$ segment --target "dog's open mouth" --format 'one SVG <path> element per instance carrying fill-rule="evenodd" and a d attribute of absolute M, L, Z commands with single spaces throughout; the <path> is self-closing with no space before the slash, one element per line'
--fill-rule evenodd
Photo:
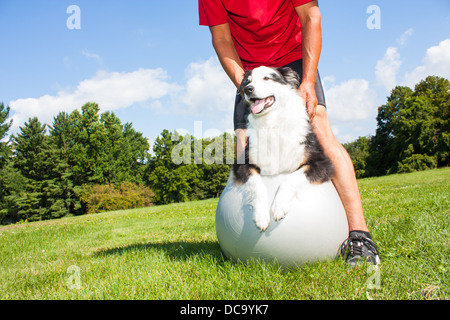
<path fill-rule="evenodd" d="M 250 107 L 253 114 L 257 114 L 262 112 L 264 110 L 271 107 L 275 102 L 275 100 L 274 96 L 269 96 L 269 97 L 262 99 L 251 99 L 252 104 L 251 105 Z"/>

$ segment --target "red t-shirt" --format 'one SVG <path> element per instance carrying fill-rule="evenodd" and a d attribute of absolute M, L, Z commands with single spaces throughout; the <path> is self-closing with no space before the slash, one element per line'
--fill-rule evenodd
<path fill-rule="evenodd" d="M 199 0 L 199 11 L 200 25 L 211 26 L 229 23 L 230 28 L 236 49 L 245 69 L 251 69 L 263 65 L 273 67 L 280 67 L 302 58 L 301 37 L 301 27 L 299 18 L 294 8 L 312 1 L 313 0 Z"/>

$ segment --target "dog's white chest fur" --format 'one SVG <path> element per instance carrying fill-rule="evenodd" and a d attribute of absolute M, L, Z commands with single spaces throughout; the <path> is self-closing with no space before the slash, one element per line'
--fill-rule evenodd
<path fill-rule="evenodd" d="M 303 142 L 310 129 L 304 102 L 300 96 L 291 93 L 285 97 L 286 101 L 278 101 L 276 103 L 283 103 L 283 107 L 276 110 L 272 110 L 262 117 L 257 115 L 249 115 L 249 123 L 247 132 L 249 139 L 249 157 L 250 163 L 257 165 L 260 169 L 262 175 L 274 175 L 293 172 L 298 169 L 300 164 L 304 161 L 304 155 L 305 148 Z M 276 98 L 281 100 L 280 95 Z"/>

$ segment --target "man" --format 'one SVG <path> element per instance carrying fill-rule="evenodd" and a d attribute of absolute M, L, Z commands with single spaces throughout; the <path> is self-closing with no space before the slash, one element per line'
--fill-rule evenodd
<path fill-rule="evenodd" d="M 301 78 L 300 93 L 305 99 L 308 113 L 311 119 L 314 131 L 321 145 L 335 167 L 336 172 L 333 181 L 345 208 L 350 230 L 349 237 L 343 245 L 343 250 L 348 251 L 347 262 L 351 266 L 362 261 L 367 261 L 375 264 L 379 262 L 378 251 L 370 236 L 364 217 L 359 191 L 352 162 L 347 152 L 334 136 L 327 115 L 324 94 L 317 69 L 322 47 L 321 16 L 317 0 L 199 0 L 200 25 L 210 26 L 213 46 L 222 66 L 234 85 L 239 88 L 245 72 L 262 65 L 273 67 L 289 66 L 299 73 Z M 234 121 L 237 143 L 237 157 L 241 156 L 247 142 L 245 131 L 246 125 L 246 117 L 243 98 L 237 94 L 235 106 Z"/>

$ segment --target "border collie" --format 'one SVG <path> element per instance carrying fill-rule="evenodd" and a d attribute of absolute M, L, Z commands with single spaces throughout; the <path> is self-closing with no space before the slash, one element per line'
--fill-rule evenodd
<path fill-rule="evenodd" d="M 271 213 L 275 221 L 283 219 L 289 211 L 290 203 L 305 184 L 319 184 L 330 180 L 334 173 L 334 167 L 321 148 L 313 131 L 307 112 L 305 102 L 299 93 L 300 80 L 298 74 L 290 68 L 278 68 L 260 67 L 246 73 L 239 91 L 245 97 L 249 110 L 247 134 L 249 140 L 245 153 L 245 163 L 234 162 L 230 179 L 233 184 L 241 187 L 244 193 L 253 209 L 253 219 L 257 227 L 262 231 L 267 229 L 271 220 Z M 273 201 L 270 205 L 267 196 L 267 191 L 260 175 L 277 175 L 288 174 L 278 189 Z"/>

